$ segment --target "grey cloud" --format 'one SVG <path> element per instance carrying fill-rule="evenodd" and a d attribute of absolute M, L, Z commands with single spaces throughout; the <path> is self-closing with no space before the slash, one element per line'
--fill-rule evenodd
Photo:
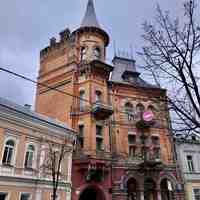
<path fill-rule="evenodd" d="M 80 23 L 84 13 L 87 0 L 61 0 L 57 1 L 47 0 L 7 0 L 1 2 L 0 13 L 0 65 L 15 71 L 26 75 L 36 80 L 39 63 L 39 50 L 48 45 L 48 41 L 50 37 L 58 35 L 59 32 L 69 26 L 71 29 L 75 29 Z M 128 50 L 131 43 L 134 47 L 134 51 L 138 50 L 142 45 L 141 34 L 142 34 L 141 25 L 146 18 L 148 20 L 154 17 L 155 6 L 156 2 L 160 3 L 162 8 L 171 10 L 175 13 L 180 13 L 181 9 L 181 3 L 185 0 L 170 0 L 166 1 L 160 0 L 142 0 L 138 1 L 128 0 L 96 0 L 95 5 L 98 19 L 100 23 L 110 35 L 112 40 L 116 40 L 117 48 Z M 28 103 L 32 104 L 35 91 L 35 87 L 31 84 L 22 80 L 12 78 L 4 73 L 0 72 L 0 83 L 1 87 L 0 92 L 0 96 L 7 97 L 21 104 Z M 113 46 L 112 43 L 108 49 L 108 58 L 111 59 L 113 54 Z"/>

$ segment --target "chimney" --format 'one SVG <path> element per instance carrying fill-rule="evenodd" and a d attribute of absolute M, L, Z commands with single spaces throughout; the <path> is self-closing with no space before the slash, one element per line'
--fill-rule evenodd
<path fill-rule="evenodd" d="M 53 36 L 50 40 L 50 47 L 54 47 L 56 44 L 56 38 L 54 37 Z"/>

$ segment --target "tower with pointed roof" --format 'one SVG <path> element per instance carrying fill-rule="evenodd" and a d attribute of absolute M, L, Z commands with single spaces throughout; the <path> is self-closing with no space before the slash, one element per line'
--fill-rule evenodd
<path fill-rule="evenodd" d="M 123 58 L 119 56 L 115 56 L 112 65 L 106 63 L 106 49 L 109 44 L 110 39 L 107 33 L 100 25 L 97 19 L 93 0 L 88 0 L 86 11 L 81 24 L 77 29 L 71 32 L 68 28 L 60 33 L 60 39 L 58 42 L 54 37 L 50 39 L 50 44 L 40 52 L 40 69 L 38 78 L 38 82 L 36 100 L 36 111 L 66 123 L 80 133 L 77 142 L 77 147 L 73 155 L 72 172 L 72 200 L 147 200 L 159 200 L 164 199 L 171 200 L 173 199 L 182 200 L 181 186 L 174 159 L 170 131 L 166 101 L 166 91 L 142 79 L 140 74 L 137 70 L 136 61 L 131 58 Z"/>

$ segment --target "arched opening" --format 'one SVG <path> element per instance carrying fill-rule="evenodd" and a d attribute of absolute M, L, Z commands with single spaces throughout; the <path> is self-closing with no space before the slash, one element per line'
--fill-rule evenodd
<path fill-rule="evenodd" d="M 138 117 L 141 118 L 142 118 L 143 113 L 145 110 L 145 109 L 144 105 L 140 103 L 140 105 L 139 103 L 136 107 L 136 112 Z"/>
<path fill-rule="evenodd" d="M 94 59 L 99 60 L 101 59 L 101 49 L 99 47 L 95 47 L 94 50 Z"/>
<path fill-rule="evenodd" d="M 150 179 L 146 179 L 144 183 L 144 200 L 153 200 L 157 199 L 156 183 L 155 183 L 153 179 L 149 178 Z"/>
<path fill-rule="evenodd" d="M 85 47 L 81 47 L 80 54 L 80 60 L 83 61 L 86 59 L 87 48 Z"/>
<path fill-rule="evenodd" d="M 160 188 L 161 186 L 161 194 L 162 200 L 175 200 L 175 198 L 173 186 L 171 182 L 172 181 L 170 181 L 166 178 L 162 180 L 161 183 Z"/>
<path fill-rule="evenodd" d="M 138 185 L 135 179 L 134 178 L 130 178 L 127 182 L 127 190 L 128 196 L 127 194 L 128 200 L 135 200 L 139 199 Z"/>
<path fill-rule="evenodd" d="M 124 107 L 127 120 L 130 121 L 134 119 L 133 106 L 130 102 L 127 102 Z"/>
<path fill-rule="evenodd" d="M 103 192 L 99 189 L 92 187 L 88 187 L 90 188 L 86 188 L 81 194 L 79 200 L 91 200 L 89 199 L 94 200 L 105 200 L 105 198 Z"/>

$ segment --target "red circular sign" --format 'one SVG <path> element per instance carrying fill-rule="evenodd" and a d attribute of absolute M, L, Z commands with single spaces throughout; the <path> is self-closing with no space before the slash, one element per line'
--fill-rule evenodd
<path fill-rule="evenodd" d="M 153 112 L 149 111 L 145 112 L 143 114 L 143 120 L 147 122 L 149 122 L 153 120 L 154 116 Z"/>

